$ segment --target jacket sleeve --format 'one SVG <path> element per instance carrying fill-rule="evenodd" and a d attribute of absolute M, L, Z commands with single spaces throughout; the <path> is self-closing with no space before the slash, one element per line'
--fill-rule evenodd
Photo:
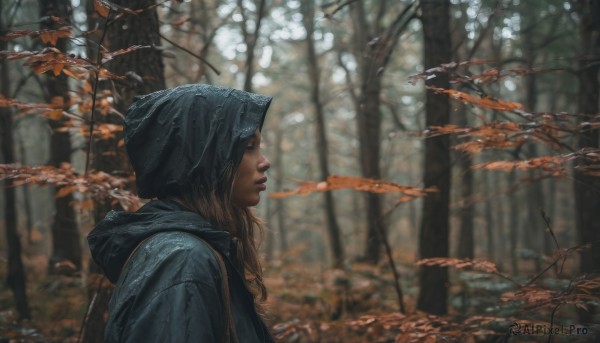
<path fill-rule="evenodd" d="M 222 342 L 225 332 L 224 308 L 221 284 L 221 274 L 215 257 L 205 244 L 196 239 L 178 235 L 171 235 L 166 234 L 152 239 L 135 253 L 117 284 L 117 288 L 111 300 L 109 320 L 105 334 L 107 342 L 144 343 L 172 342 L 176 343 L 201 342 Z"/>

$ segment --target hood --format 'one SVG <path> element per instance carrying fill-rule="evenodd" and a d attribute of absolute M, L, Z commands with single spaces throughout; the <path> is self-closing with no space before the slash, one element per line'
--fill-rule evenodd
<path fill-rule="evenodd" d="M 184 231 L 199 236 L 224 255 L 230 258 L 230 253 L 235 253 L 234 244 L 227 232 L 220 230 L 208 222 L 199 215 L 193 212 L 183 210 L 180 206 L 172 201 L 151 201 L 135 213 L 116 211 L 110 211 L 104 219 L 100 221 L 88 236 L 88 242 L 92 257 L 96 263 L 100 266 L 111 282 L 116 283 L 122 268 L 132 251 L 145 239 L 157 233 L 171 231 Z"/>
<path fill-rule="evenodd" d="M 199 183 L 204 189 L 210 189 L 215 186 L 228 168 L 236 169 L 240 162 L 243 154 L 245 141 L 254 135 L 256 130 L 261 128 L 272 98 L 229 88 L 200 84 L 191 84 L 160 91 L 136 98 L 126 113 L 124 131 L 126 148 L 135 173 L 139 196 L 143 198 L 161 198 L 187 186 L 192 182 Z"/>

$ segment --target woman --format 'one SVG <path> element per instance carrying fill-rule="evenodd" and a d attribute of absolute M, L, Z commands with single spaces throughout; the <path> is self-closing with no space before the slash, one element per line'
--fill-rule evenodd
<path fill-rule="evenodd" d="M 266 189 L 266 170 L 271 166 L 260 150 L 261 128 L 272 98 L 232 89 L 194 83 L 138 97 L 127 111 L 125 121 L 125 145 L 135 173 L 139 196 L 153 200 L 134 213 L 111 211 L 94 229 L 88 237 L 92 257 L 116 286 L 109 307 L 110 314 L 105 334 L 105 342 L 272 342 L 272 337 L 261 319 L 259 303 L 267 298 L 253 233 L 262 226 L 249 207 L 256 205 L 260 199 L 259 193 Z"/>

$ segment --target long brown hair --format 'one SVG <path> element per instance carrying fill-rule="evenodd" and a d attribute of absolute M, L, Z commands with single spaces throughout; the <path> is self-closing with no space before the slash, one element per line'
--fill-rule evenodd
<path fill-rule="evenodd" d="M 264 229 L 262 222 L 254 213 L 252 209 L 239 207 L 232 202 L 231 197 L 235 176 L 234 168 L 229 164 L 219 182 L 208 190 L 195 182 L 177 195 L 168 197 L 176 201 L 189 210 L 199 214 L 210 223 L 229 233 L 237 245 L 236 258 L 233 262 L 244 273 L 246 285 L 255 298 L 255 305 L 260 314 L 264 314 L 260 303 L 265 301 L 267 297 L 266 287 L 264 286 L 262 268 L 260 262 L 255 234 L 262 238 Z"/>

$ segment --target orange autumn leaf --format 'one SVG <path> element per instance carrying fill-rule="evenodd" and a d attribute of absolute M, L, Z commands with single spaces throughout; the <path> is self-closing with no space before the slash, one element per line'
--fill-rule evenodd
<path fill-rule="evenodd" d="M 141 49 L 145 49 L 150 48 L 150 46 L 134 45 L 125 49 L 121 49 L 109 52 L 104 52 L 103 54 L 102 63 L 105 63 L 115 58 L 116 57 L 121 55 L 130 53 Z"/>
<path fill-rule="evenodd" d="M 509 111 L 522 110 L 525 108 L 522 104 L 515 102 L 511 102 L 505 101 L 501 99 L 489 96 L 483 97 L 474 96 L 467 93 L 454 90 L 445 89 L 428 87 L 438 93 L 448 94 L 451 97 L 458 100 L 466 103 L 470 103 L 485 108 L 501 111 Z"/>
<path fill-rule="evenodd" d="M 60 75 L 61 71 L 63 70 L 64 66 L 63 64 L 57 64 L 54 66 L 53 73 L 54 71 L 54 76 L 56 76 Z"/>
<path fill-rule="evenodd" d="M 64 101 L 64 97 L 62 96 L 55 96 L 51 98 L 51 104 L 57 108 L 62 108 L 65 106 Z"/>
<path fill-rule="evenodd" d="M 107 198 L 115 200 L 127 211 L 134 211 L 141 207 L 141 203 L 139 198 L 130 192 L 124 189 L 130 180 L 99 171 L 93 171 L 86 174 L 78 174 L 69 163 L 62 163 L 60 167 L 48 166 L 21 166 L 5 164 L 0 164 L 0 180 L 11 179 L 16 186 L 27 184 L 33 184 L 42 186 L 51 185 L 61 188 L 57 194 L 57 197 L 63 196 L 75 191 L 90 195 L 94 198 Z"/>
<path fill-rule="evenodd" d="M 14 30 L 16 31 L 9 32 L 2 36 L 0 36 L 0 40 L 7 41 L 12 40 L 26 36 L 32 33 L 34 31 L 28 30 Z"/>
<path fill-rule="evenodd" d="M 454 145 L 453 149 L 473 154 L 477 153 L 485 149 L 503 149 L 516 147 L 525 144 L 529 139 L 534 138 L 543 141 L 543 137 L 535 134 L 531 135 L 529 126 L 511 122 L 491 122 L 483 125 L 463 128 L 455 125 L 435 126 L 428 127 L 423 133 L 426 137 L 433 137 L 441 135 L 456 134 L 460 139 L 471 138 L 471 140 Z"/>
<path fill-rule="evenodd" d="M 63 116 L 62 110 L 59 105 L 55 100 L 51 103 L 40 103 L 26 102 L 15 99 L 5 98 L 0 95 L 0 107 L 9 107 L 14 108 L 18 110 L 20 114 L 35 113 L 47 116 Z M 50 113 L 56 110 L 62 112 L 59 114 L 58 112 Z"/>
<path fill-rule="evenodd" d="M 123 127 L 122 125 L 112 124 L 99 124 L 97 130 L 93 131 L 95 135 L 98 135 L 103 139 L 115 138 L 115 133 L 123 131 Z"/>
<path fill-rule="evenodd" d="M 93 88 L 91 84 L 92 83 L 88 81 L 90 80 L 86 80 L 83 84 L 82 89 L 85 94 L 92 94 L 93 92 Z"/>
<path fill-rule="evenodd" d="M 109 15 L 111 11 L 121 14 L 126 14 L 135 15 L 144 11 L 144 9 L 140 9 L 134 10 L 116 4 L 108 0 L 94 0 L 94 8 L 97 13 L 101 16 L 105 18 Z"/>
<path fill-rule="evenodd" d="M 584 148 L 580 150 L 572 153 L 560 155 L 554 155 L 537 157 L 523 160 L 507 161 L 495 161 L 477 164 L 472 167 L 475 169 L 496 170 L 508 172 L 514 170 L 528 171 L 529 170 L 543 170 L 557 176 L 566 176 L 568 163 L 576 159 L 582 159 L 588 162 L 589 171 L 584 168 L 576 168 L 581 172 L 592 175 L 596 174 L 600 166 L 600 149 L 588 148 Z"/>
<path fill-rule="evenodd" d="M 522 137 L 511 141 L 507 140 L 503 141 L 476 140 L 462 143 L 454 145 L 452 148 L 459 151 L 463 151 L 471 154 L 475 154 L 480 152 L 485 149 L 504 149 L 517 147 L 522 145 L 526 143 L 526 140 Z"/>
<path fill-rule="evenodd" d="M 61 72 L 73 78 L 82 80 L 88 78 L 91 72 L 97 70 L 96 66 L 86 59 L 69 54 L 63 53 L 59 50 L 53 47 L 47 47 L 40 51 L 4 52 L 0 52 L 0 56 L 4 57 L 10 60 L 15 60 L 19 59 L 24 61 L 24 65 L 30 67 L 35 72 L 39 74 L 51 71 L 57 76 Z"/>
<path fill-rule="evenodd" d="M 67 186 L 61 187 L 58 191 L 55 196 L 57 198 L 61 198 L 66 196 L 70 194 L 74 191 L 77 190 L 77 186 L 73 185 L 69 186 Z"/>
<path fill-rule="evenodd" d="M 367 192 L 376 193 L 403 193 L 398 201 L 406 201 L 426 195 L 426 193 L 433 192 L 433 189 L 423 189 L 415 187 L 401 185 L 387 181 L 351 176 L 330 175 L 325 182 L 319 182 L 295 180 L 301 186 L 292 190 L 273 193 L 269 195 L 272 198 L 283 198 L 296 195 L 305 195 L 316 192 L 322 192 L 343 189 L 350 189 Z"/>
<path fill-rule="evenodd" d="M 498 274 L 500 273 L 495 264 L 491 261 L 475 259 L 476 260 L 441 257 L 437 257 L 435 258 L 430 258 L 422 259 L 416 262 L 416 265 L 419 266 L 424 265 L 429 266 L 452 267 L 459 270 L 470 270 L 489 273 Z"/>
<path fill-rule="evenodd" d="M 104 68 L 100 68 L 98 72 L 98 74 L 100 78 L 111 79 L 125 79 L 126 77 L 124 76 L 115 74 L 111 72 Z"/>
<path fill-rule="evenodd" d="M 42 30 L 38 32 L 39 36 L 43 43 L 47 44 L 51 44 L 52 46 L 56 46 L 57 40 L 60 38 L 64 38 L 71 37 L 72 32 L 70 27 L 64 27 L 57 30 Z"/>
<path fill-rule="evenodd" d="M 106 18 L 109 14 L 111 9 L 109 5 L 104 1 L 100 0 L 94 0 L 94 9 L 101 17 Z"/>
<path fill-rule="evenodd" d="M 59 120 L 63 117 L 63 113 L 62 109 L 55 109 L 50 111 L 49 111 L 44 114 L 47 117 L 52 120 L 56 120 L 55 121 Z"/>
<path fill-rule="evenodd" d="M 64 74 L 74 79 L 80 80 L 84 80 L 88 78 L 89 73 L 82 69 L 68 68 L 64 68 L 62 71 Z"/>
<path fill-rule="evenodd" d="M 45 64 L 41 64 L 33 65 L 32 67 L 33 71 L 37 74 L 42 74 L 50 70 L 52 70 L 54 69 L 54 65 L 47 63 L 43 63 Z"/>
<path fill-rule="evenodd" d="M 482 74 L 476 75 L 475 74 L 472 78 L 478 83 L 479 83 L 483 84 L 497 81 L 501 76 L 501 72 L 496 68 L 492 68 L 485 70 Z"/>

